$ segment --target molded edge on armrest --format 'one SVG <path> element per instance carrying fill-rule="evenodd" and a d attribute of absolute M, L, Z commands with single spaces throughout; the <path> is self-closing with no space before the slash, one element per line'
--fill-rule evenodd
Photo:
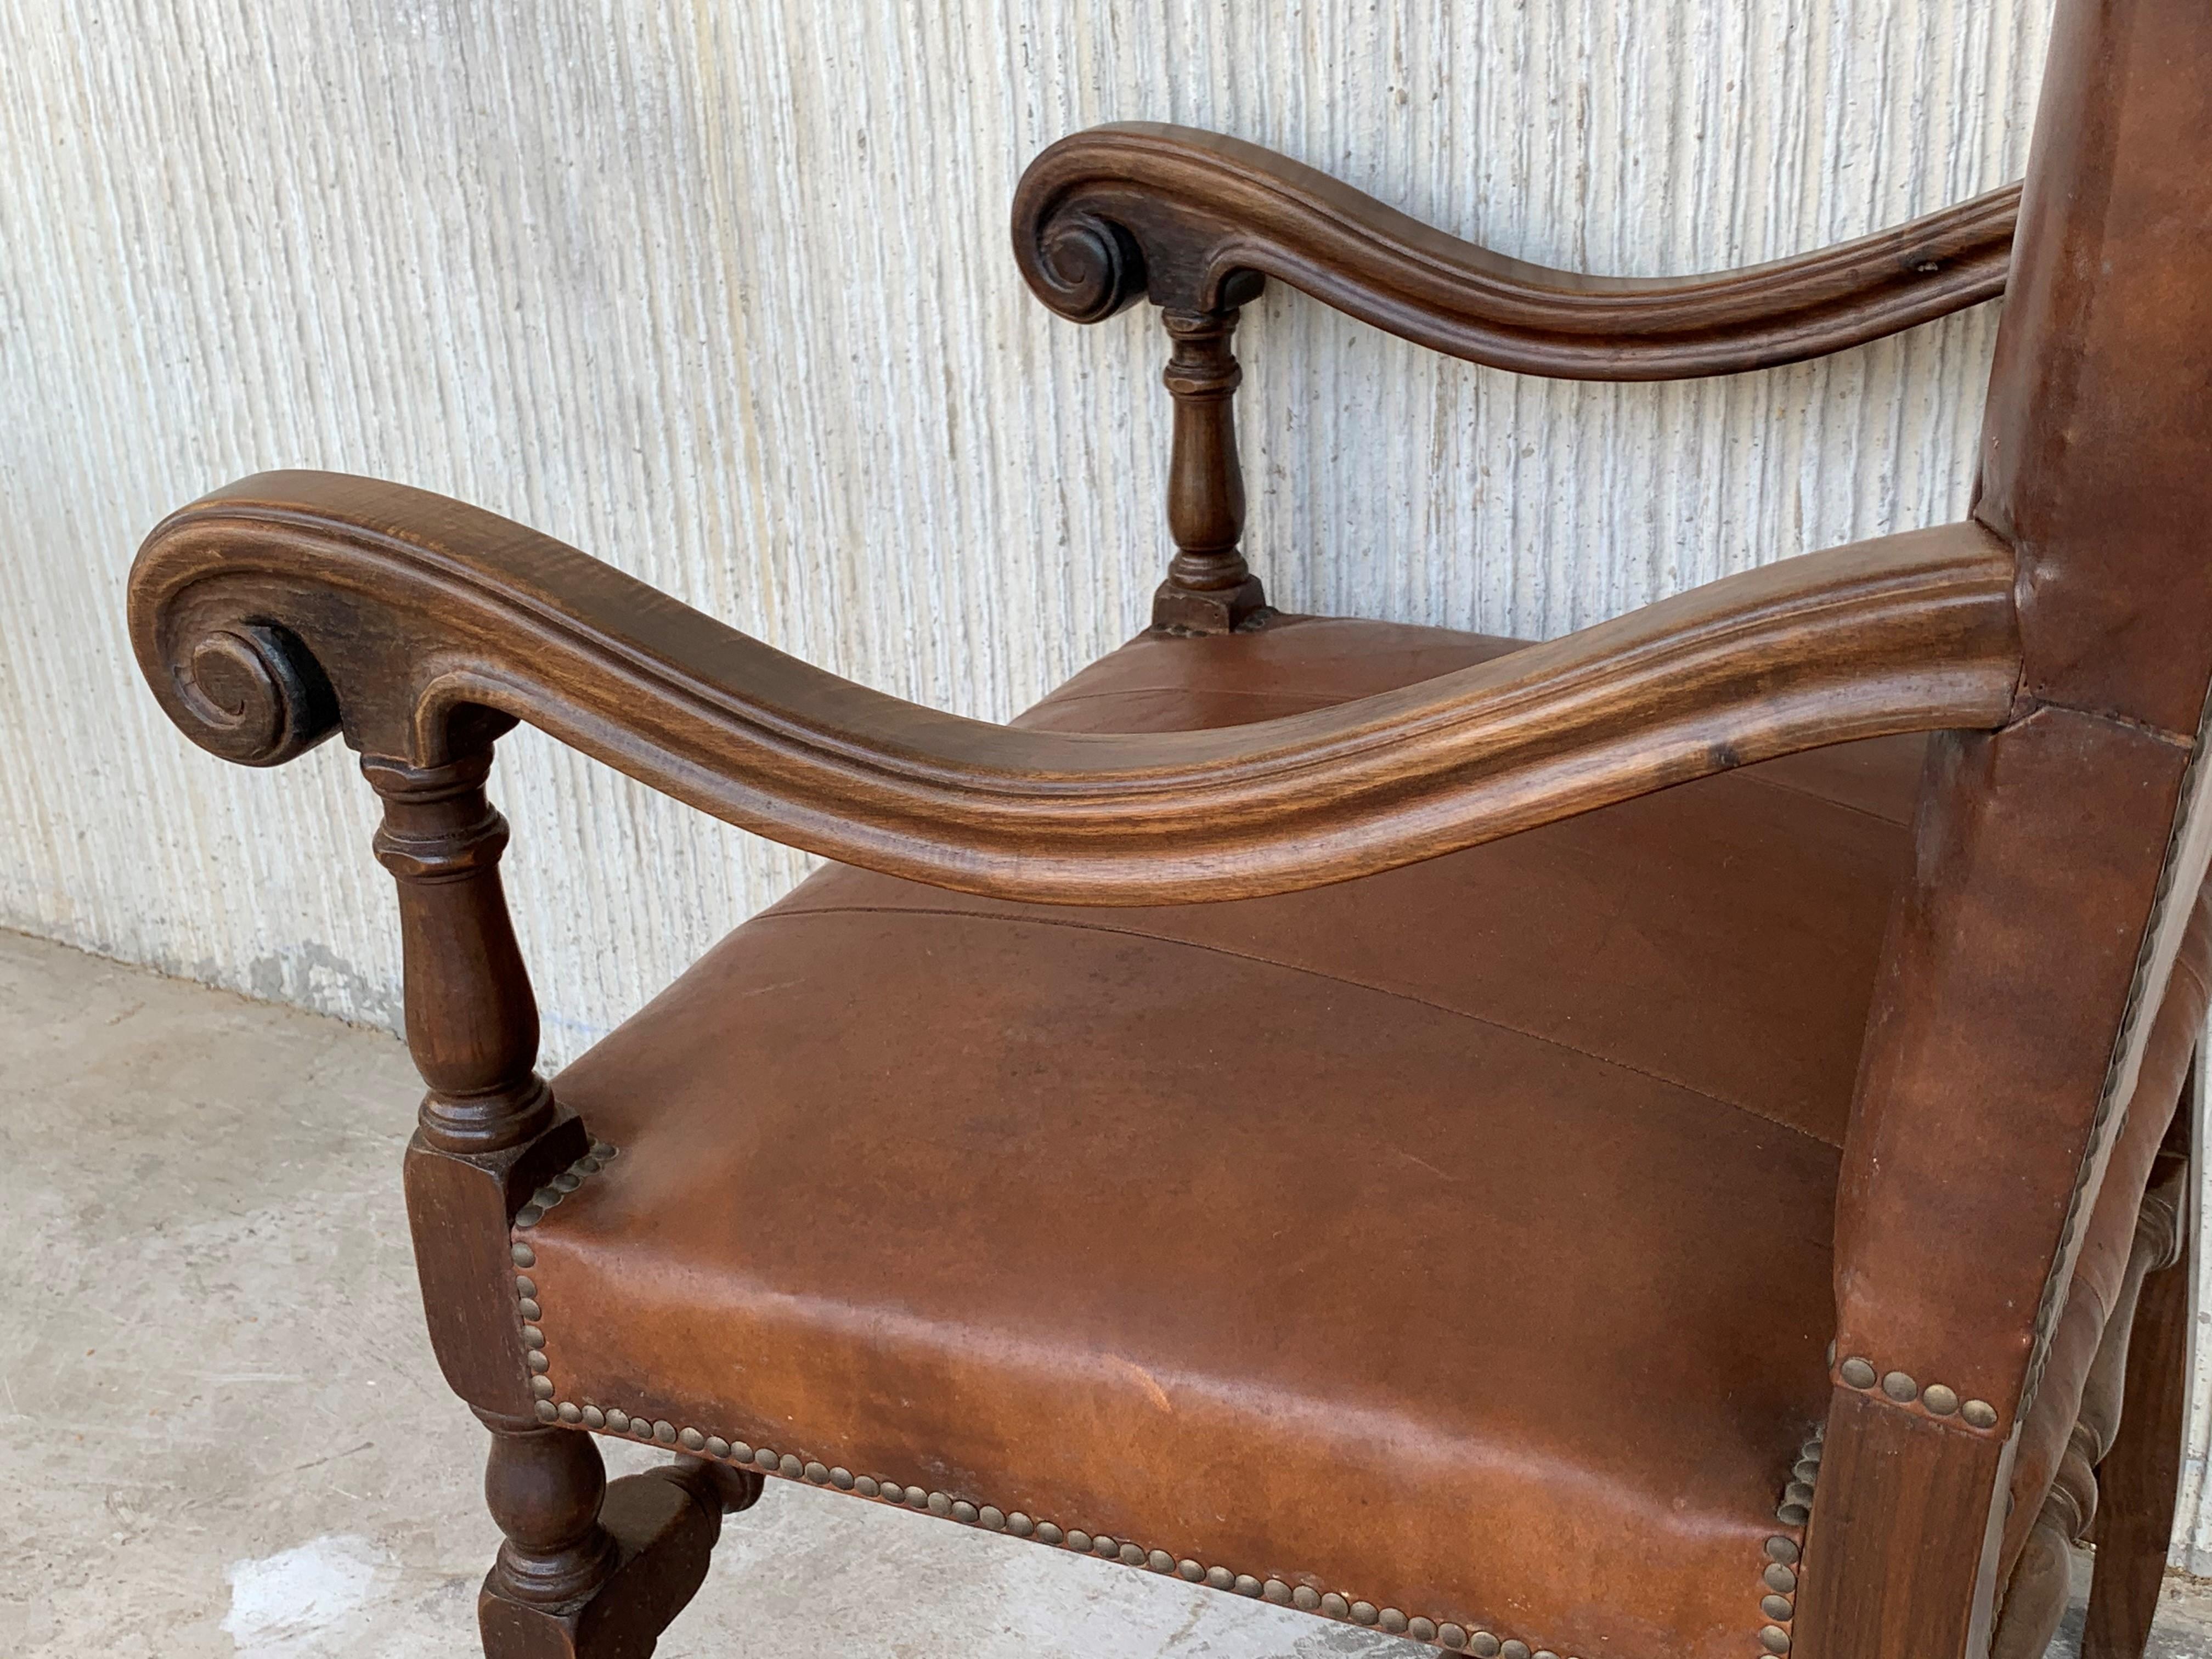
<path fill-rule="evenodd" d="M 1226 899 L 1322 884 L 1418 860 L 1734 766 L 1850 738 L 2006 720 L 2019 670 L 2010 549 L 1969 522 L 1771 564 L 1495 661 L 1329 709 L 1242 726 L 1175 734 L 1076 736 L 1000 726 L 924 708 L 836 678 L 735 631 L 561 544 L 493 514 L 393 483 L 295 471 L 250 477 L 179 512 L 152 532 L 131 577 L 131 629 L 140 666 L 170 717 L 203 747 L 244 764 L 276 763 L 340 726 L 364 754 L 435 766 L 453 752 L 456 722 L 520 719 L 724 821 L 825 855 L 936 884 L 1013 899 L 1118 905 Z"/>
<path fill-rule="evenodd" d="M 1677 379 L 1738 372 L 1819 356 L 1911 327 L 2002 294 L 2021 192 L 2014 185 L 1864 238 L 1779 261 L 1705 275 L 1649 279 L 1589 276 L 1523 263 L 1440 232 L 1325 174 L 1255 144 L 1196 129 L 1159 124 L 1118 124 L 1078 132 L 1042 151 L 1023 174 L 1012 210 L 1013 249 L 1028 284 L 1045 305 L 1073 321 L 1099 321 L 1146 293 L 1160 306 L 1207 312 L 1249 300 L 1264 277 L 1274 277 L 1380 329 L 1456 357 L 1520 372 L 1555 377 L 1618 380 Z"/>

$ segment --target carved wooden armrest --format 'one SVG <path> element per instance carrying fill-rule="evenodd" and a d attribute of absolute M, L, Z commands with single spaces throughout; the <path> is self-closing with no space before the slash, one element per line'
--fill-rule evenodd
<path fill-rule="evenodd" d="M 1100 126 L 1062 139 L 1041 154 L 1025 172 L 1013 205 L 1013 247 L 1027 282 L 1042 301 L 1071 320 L 1098 321 L 1144 295 L 1166 309 L 1219 313 L 1249 301 L 1270 276 L 1379 328 L 1455 357 L 1534 374 L 1595 380 L 1661 380 L 1724 374 L 1794 362 L 1862 343 L 1997 296 L 2003 289 L 2021 191 L 2014 185 L 1856 240 L 1768 264 L 1698 276 L 1644 279 L 1589 276 L 1527 264 L 1442 233 L 1328 176 L 1257 145 L 1194 128 L 1136 123 Z"/>
<path fill-rule="evenodd" d="M 1079 322 L 1098 322 L 1143 295 L 1159 307 L 1173 347 L 1164 380 L 1176 401 L 1168 516 L 1177 551 L 1155 601 L 1155 624 L 1182 633 L 1214 633 L 1265 623 L 1266 596 L 1240 550 L 1245 503 L 1234 437 L 1233 398 L 1242 376 L 1230 346 L 1238 313 L 1273 276 L 1375 326 L 1449 355 L 1507 369 L 1558 377 L 1625 380 L 1689 378 L 1772 366 L 1840 350 L 1997 296 L 2004 289 L 2020 193 L 2014 185 L 1857 240 L 1763 265 L 1693 276 L 1648 279 L 1595 276 L 1535 266 L 1443 234 L 1324 174 L 1251 143 L 1198 130 L 1154 123 L 1097 127 L 1059 141 L 1031 162 L 1017 191 L 1012 221 L 1014 253 L 1031 290 L 1056 313 Z"/>
<path fill-rule="evenodd" d="M 706 617 L 568 547 L 499 517 L 397 484 L 295 471 L 250 477 L 179 512 L 148 538 L 131 579 L 131 629 L 140 665 L 171 719 L 206 749 L 249 765 L 288 760 L 340 727 L 371 768 L 417 774 L 455 766 L 519 719 L 728 823 L 835 858 L 947 887 L 1016 899 L 1114 904 L 1230 899 L 1345 879 L 1432 856 L 1744 763 L 1841 740 L 1917 729 L 1996 726 L 2011 708 L 2018 662 L 2010 550 L 1971 523 L 1899 536 L 1782 562 L 1507 657 L 1337 708 L 1231 729 L 1137 736 L 1069 735 L 1003 727 L 923 708 L 838 679 Z"/>

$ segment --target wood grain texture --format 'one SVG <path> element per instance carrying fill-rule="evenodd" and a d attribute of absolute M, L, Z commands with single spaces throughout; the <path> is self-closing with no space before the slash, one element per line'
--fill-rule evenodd
<path fill-rule="evenodd" d="M 1996 726 L 2011 714 L 2019 672 L 2012 550 L 1971 522 L 1807 556 L 1728 579 L 1573 635 L 1407 688 L 1304 714 L 1216 730 L 1127 736 L 1057 733 L 992 725 L 927 709 L 842 680 L 694 612 L 568 546 L 488 513 L 398 485 L 334 474 L 275 472 L 246 479 L 172 515 L 145 542 L 130 582 L 132 641 L 149 686 L 179 728 L 224 759 L 262 766 L 296 758 L 339 724 L 380 784 L 392 762 L 443 775 L 483 743 L 483 710 L 528 722 L 660 791 L 757 834 L 887 872 L 1007 898 L 1111 905 L 1222 900 L 1343 880 L 1451 851 L 1669 785 L 1807 747 L 1899 732 Z"/>
<path fill-rule="evenodd" d="M 1143 296 L 1164 307 L 1212 313 L 1256 298 L 1256 278 L 1276 278 L 1386 332 L 1462 359 L 1526 374 L 1600 380 L 1659 380 L 1727 374 L 1794 362 L 1866 343 L 1996 297 L 2003 289 L 2020 193 L 2010 185 L 1850 242 L 1745 269 L 1664 277 L 1625 277 L 1545 267 L 1446 234 L 1324 173 L 1237 137 L 1161 123 L 1120 123 L 1073 134 L 1050 147 L 1025 171 L 1012 208 L 1013 252 L 1033 293 L 1058 314 L 1084 323 L 1100 321 Z"/>
<path fill-rule="evenodd" d="M 1961 1659 L 1986 1653 L 1992 1617 L 1993 1567 L 2002 1530 L 2001 1498 L 2011 1461 L 2009 1445 L 1994 1437 L 1978 1437 L 1930 1418 L 1892 1409 L 1864 1393 L 1839 1386 L 1832 1399 L 1820 1480 L 1790 1633 L 1809 1659 Z"/>

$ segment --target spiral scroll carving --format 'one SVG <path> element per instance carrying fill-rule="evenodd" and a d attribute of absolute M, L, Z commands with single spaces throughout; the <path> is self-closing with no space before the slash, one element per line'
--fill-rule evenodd
<path fill-rule="evenodd" d="M 170 658 L 180 728 L 202 748 L 236 763 L 263 767 L 281 764 L 313 747 L 337 729 L 337 702 L 320 666 L 297 638 L 279 627 L 249 623 L 216 627 Z"/>
<path fill-rule="evenodd" d="M 1052 311 L 1070 320 L 1089 324 L 1106 319 L 1146 294 L 1147 280 L 1143 253 L 1127 229 L 1077 209 L 1065 208 L 1049 213 L 1028 238 L 1018 222 L 1016 228 L 1017 252 L 1033 291 Z"/>

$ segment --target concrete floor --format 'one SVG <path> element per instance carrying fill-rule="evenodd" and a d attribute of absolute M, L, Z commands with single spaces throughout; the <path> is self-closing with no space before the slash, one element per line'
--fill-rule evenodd
<path fill-rule="evenodd" d="M 24 1659 L 247 1655 L 255 1659 L 416 1659 L 473 1655 L 473 1595 L 497 1542 L 477 1495 L 484 1437 L 440 1381 L 422 1334 L 396 1174 L 418 1088 L 401 1046 L 386 1036 L 190 985 L 0 932 L 0 1139 L 8 1163 L 0 1221 L 0 1532 L 10 1548 L 0 1585 L 0 1653 Z M 724 1655 L 962 1659 L 1415 1659 L 1428 1649 L 1079 1558 L 775 1481 L 764 1503 L 728 1529 L 707 1587 L 662 1643 L 665 1659 Z M 2175 1583 L 2154 1653 L 2212 1659 L 2212 1593 Z M 654 1461 L 641 1449 L 612 1447 L 617 1474 Z"/>

